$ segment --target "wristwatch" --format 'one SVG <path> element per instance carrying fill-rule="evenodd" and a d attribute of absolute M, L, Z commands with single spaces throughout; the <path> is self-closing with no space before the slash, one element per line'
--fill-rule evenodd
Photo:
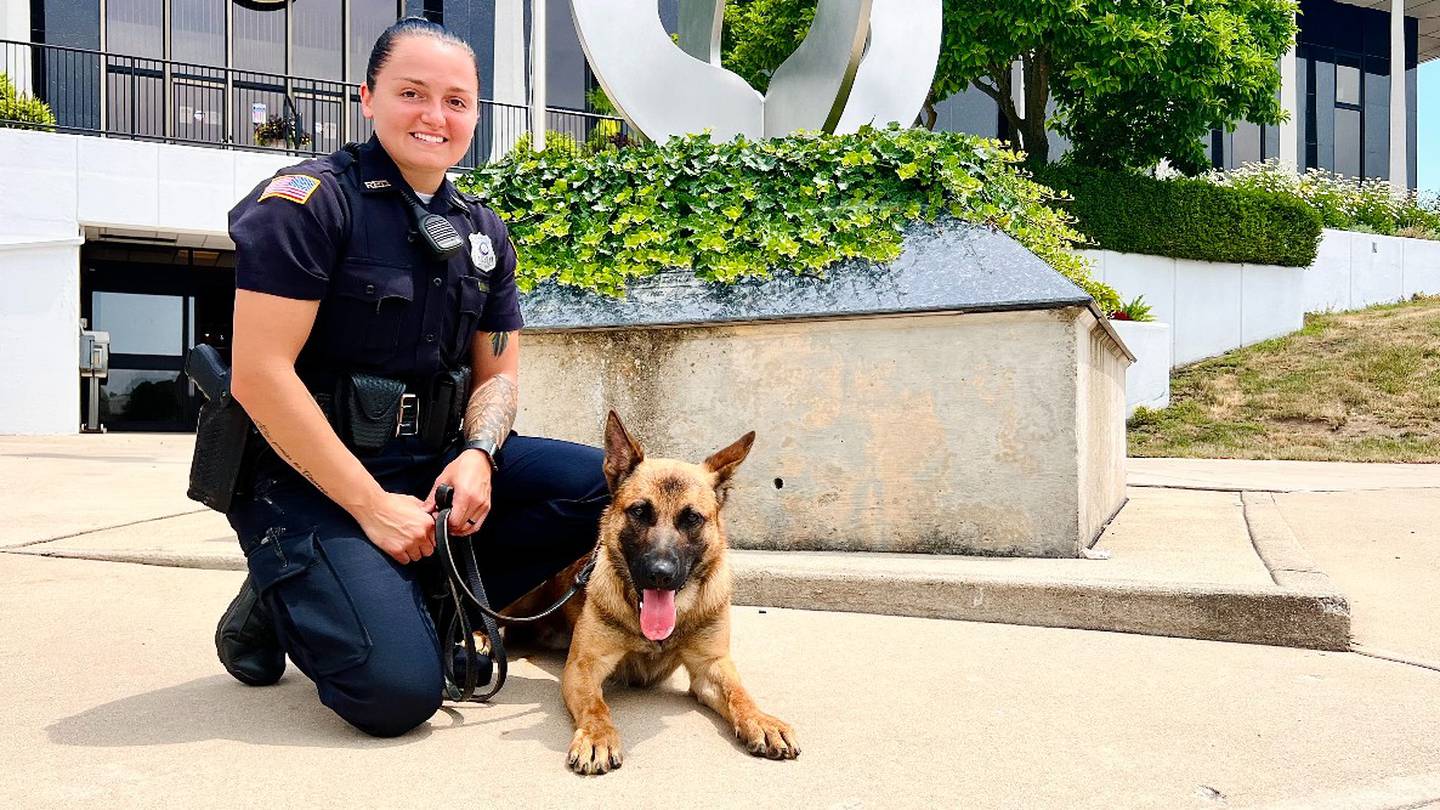
<path fill-rule="evenodd" d="M 493 471 L 498 472 L 498 464 L 495 458 L 495 452 L 498 449 L 492 439 L 481 437 L 483 438 L 468 439 L 462 446 L 462 452 L 472 449 L 482 451 L 489 461 Z"/>

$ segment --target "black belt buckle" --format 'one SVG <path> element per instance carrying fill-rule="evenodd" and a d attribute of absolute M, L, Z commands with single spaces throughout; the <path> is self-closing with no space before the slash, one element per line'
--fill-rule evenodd
<path fill-rule="evenodd" d="M 397 421 L 396 436 L 413 436 L 419 434 L 420 422 L 420 412 L 418 395 L 411 393 L 402 394 Z"/>

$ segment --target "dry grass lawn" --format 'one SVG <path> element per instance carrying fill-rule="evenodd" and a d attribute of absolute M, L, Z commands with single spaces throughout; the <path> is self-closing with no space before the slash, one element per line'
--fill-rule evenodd
<path fill-rule="evenodd" d="M 1131 456 L 1361 461 L 1366 462 L 1440 462 L 1440 297 L 1430 297 L 1348 313 L 1309 315 L 1303 330 L 1177 370 L 1172 376 L 1171 407 L 1164 410 L 1138 409 L 1128 426 Z"/>

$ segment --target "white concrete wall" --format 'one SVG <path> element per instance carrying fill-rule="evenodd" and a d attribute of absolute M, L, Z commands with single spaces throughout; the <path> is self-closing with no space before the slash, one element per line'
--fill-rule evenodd
<path fill-rule="evenodd" d="M 1306 274 L 1303 301 L 1306 312 L 1342 311 L 1407 299 L 1416 294 L 1440 294 L 1440 242 L 1326 229 L 1315 262 Z"/>
<path fill-rule="evenodd" d="M 1169 324 L 1168 346 L 1162 351 L 1155 334 L 1141 334 L 1143 325 L 1116 321 L 1115 326 L 1138 359 L 1127 376 L 1127 416 L 1136 406 L 1163 407 L 1168 404 L 1168 373 L 1162 378 L 1154 372 L 1162 360 L 1169 369 L 1301 329 L 1305 313 L 1349 310 L 1405 300 L 1416 294 L 1440 295 L 1440 242 L 1325 229 L 1314 261 L 1309 268 L 1206 262 L 1109 251 L 1081 251 L 1094 262 L 1096 276 L 1117 290 L 1124 302 L 1141 295 L 1152 308 L 1157 324 Z"/>
<path fill-rule="evenodd" d="M 1177 366 L 1214 356 L 1245 345 L 1286 334 L 1303 326 L 1302 298 L 1304 269 L 1261 265 L 1218 263 L 1106 251 L 1082 251 L 1094 264 L 1096 276 L 1116 289 L 1125 302 L 1141 295 L 1151 307 L 1156 321 L 1170 324 L 1171 364 Z"/>
<path fill-rule="evenodd" d="M 0 335 L 0 407 L 0 434 L 44 434 L 77 433 L 80 423 L 78 358 L 79 288 L 79 238 L 75 237 L 27 243 L 0 242 Z"/>
<path fill-rule="evenodd" d="M 1126 371 L 1125 383 L 1126 395 L 1126 417 L 1132 416 L 1136 407 L 1163 408 L 1169 405 L 1169 377 L 1172 366 L 1171 357 L 1171 325 L 1163 322 L 1116 321 L 1110 323 L 1137 360 Z"/>
<path fill-rule="evenodd" d="M 227 213 L 239 196 L 281 167 L 298 162 L 295 157 L 0 128 L 0 278 L 6 293 L 0 306 L 0 381 L 0 434 L 73 433 L 78 430 L 79 245 L 84 226 L 120 228 L 143 233 L 226 236 Z"/>

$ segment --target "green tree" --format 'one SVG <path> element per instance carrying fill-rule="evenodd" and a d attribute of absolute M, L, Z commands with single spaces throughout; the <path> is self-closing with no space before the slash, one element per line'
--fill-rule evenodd
<path fill-rule="evenodd" d="M 1294 39 L 1295 0 L 1002 0 L 944 0 L 941 58 L 922 119 L 931 128 L 935 121 L 934 103 L 972 85 L 995 100 L 1013 133 L 1012 139 L 1034 164 L 1050 162 L 1047 124 L 1072 140 L 1075 161 L 1107 168 L 1150 167 L 1164 157 L 1182 171 L 1197 172 L 1205 166 L 1202 137 L 1211 127 L 1231 127 L 1239 119 L 1272 125 L 1282 119 L 1277 61 Z M 726 65 L 759 87 L 803 38 L 816 4 L 814 0 L 732 0 L 727 6 Z M 1012 65 L 1022 64 L 1021 87 L 1014 87 Z M 1056 115 L 1047 121 L 1046 110 L 1053 99 Z"/>

